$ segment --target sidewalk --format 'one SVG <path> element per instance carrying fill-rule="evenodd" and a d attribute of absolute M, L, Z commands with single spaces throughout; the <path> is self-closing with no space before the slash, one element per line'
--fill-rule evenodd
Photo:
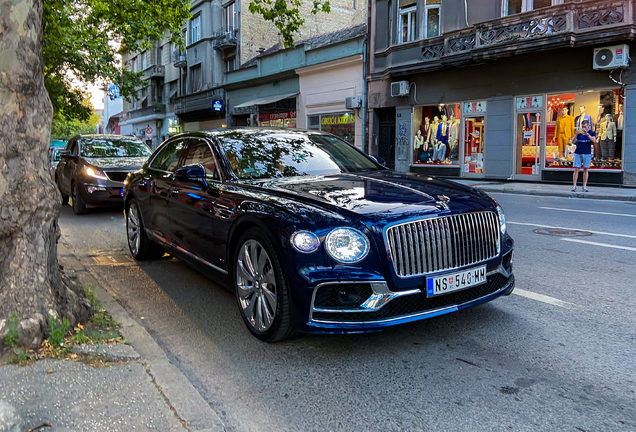
<path fill-rule="evenodd" d="M 133 346 L 119 345 L 81 346 L 117 361 L 105 367 L 95 367 L 79 362 L 49 359 L 37 361 L 32 366 L 0 365 L 0 432 L 23 432 L 47 423 L 52 425 L 38 430 L 46 432 L 82 432 L 86 431 L 115 432 L 161 431 L 172 432 L 223 432 L 225 428 L 220 418 L 181 372 L 169 360 L 166 354 L 145 329 L 130 316 L 104 288 L 97 291 L 98 298 L 114 320 L 122 324 L 118 332 Z M 61 242 L 58 246 L 58 257 L 67 277 L 76 277 L 79 284 L 96 286 L 98 282 L 88 267 Z"/>
<path fill-rule="evenodd" d="M 549 196 L 606 200 L 629 201 L 636 201 L 636 188 L 632 188 L 613 186 L 589 186 L 590 192 L 586 193 L 582 191 L 582 186 L 578 185 L 577 192 L 571 192 L 571 185 L 563 184 L 557 184 L 535 183 L 504 181 L 469 179 L 449 179 L 455 182 L 477 188 L 486 192 L 507 193 L 528 195 Z"/>

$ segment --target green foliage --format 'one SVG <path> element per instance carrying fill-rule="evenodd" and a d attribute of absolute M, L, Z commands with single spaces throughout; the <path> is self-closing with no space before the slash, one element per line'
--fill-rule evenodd
<path fill-rule="evenodd" d="M 98 114 L 92 114 L 87 121 L 81 121 L 73 118 L 69 119 L 56 113 L 53 118 L 51 129 L 51 136 L 54 138 L 63 139 L 67 140 L 78 134 L 88 134 L 95 133 L 96 126 L 100 118 Z"/>
<path fill-rule="evenodd" d="M 121 324 L 115 321 L 109 313 L 105 309 L 97 297 L 96 291 L 99 286 L 94 289 L 91 284 L 84 285 L 84 291 L 87 298 L 90 302 L 94 312 L 90 319 L 90 323 L 96 326 L 104 328 L 119 327 Z"/>
<path fill-rule="evenodd" d="M 44 38 L 43 53 L 45 84 L 54 108 L 54 113 L 66 119 L 88 120 L 91 112 L 86 110 L 83 102 L 87 96 L 77 86 L 77 82 L 84 83 L 111 82 L 119 86 L 121 95 L 128 98 L 142 85 L 141 72 L 136 73 L 123 69 L 119 55 L 126 52 L 135 52 L 151 48 L 151 41 L 159 41 L 166 33 L 177 46 L 183 47 L 181 28 L 189 17 L 190 0 L 45 0 L 43 13 L 44 25 Z"/>
<path fill-rule="evenodd" d="M 9 318 L 8 323 L 8 331 L 5 336 L 4 340 L 4 344 L 8 347 L 12 348 L 15 347 L 19 340 L 19 331 L 18 333 L 19 318 L 16 312 L 13 312 Z"/>
<path fill-rule="evenodd" d="M 97 289 L 92 287 L 92 284 L 88 284 L 83 287 L 87 299 L 89 300 L 91 305 L 94 310 L 97 310 L 100 305 L 101 307 L 101 305 L 97 297 L 97 292 L 96 294 Z"/>
<path fill-rule="evenodd" d="M 48 322 L 49 326 L 49 335 L 48 339 L 49 344 L 56 348 L 63 346 L 65 337 L 69 327 L 69 323 L 67 318 L 63 318 L 61 322 L 55 317 L 51 317 Z"/>
<path fill-rule="evenodd" d="M 267 21 L 271 21 L 279 31 L 283 39 L 284 47 L 289 48 L 294 46 L 294 35 L 303 24 L 305 20 L 301 17 L 299 8 L 302 4 L 302 0 L 252 0 L 249 5 L 249 9 L 252 14 L 260 14 Z M 328 0 L 312 0 L 313 6 L 311 12 L 313 14 L 320 12 L 330 12 L 331 8 Z"/>
<path fill-rule="evenodd" d="M 29 359 L 29 353 L 27 349 L 20 347 L 14 347 L 12 352 L 16 355 L 15 359 L 18 364 L 22 364 L 28 361 Z"/>

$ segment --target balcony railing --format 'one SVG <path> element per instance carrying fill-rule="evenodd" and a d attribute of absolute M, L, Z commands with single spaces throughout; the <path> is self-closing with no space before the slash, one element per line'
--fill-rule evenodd
<path fill-rule="evenodd" d="M 238 43 L 237 33 L 238 35 L 238 28 L 230 27 L 224 27 L 214 32 L 212 36 L 213 44 L 213 49 L 221 50 L 236 47 Z"/>
<path fill-rule="evenodd" d="M 144 72 L 144 77 L 145 79 L 158 78 L 163 78 L 164 76 L 164 67 L 162 66 L 150 66 L 152 67 L 146 69 Z"/>
<path fill-rule="evenodd" d="M 135 119 L 152 115 L 160 115 L 165 114 L 166 110 L 165 109 L 165 105 L 161 104 L 151 105 L 146 107 L 130 111 L 127 114 L 129 120 Z"/>
<path fill-rule="evenodd" d="M 172 55 L 172 59 L 175 67 L 180 68 L 184 68 L 188 65 L 187 64 L 186 52 L 177 49 L 173 51 Z"/>
<path fill-rule="evenodd" d="M 538 10 L 495 19 L 463 30 L 447 33 L 442 36 L 393 46 L 382 52 L 375 53 L 376 59 L 381 59 L 376 67 L 380 69 L 397 66 L 385 63 L 384 58 L 389 57 L 392 52 L 418 49 L 419 59 L 415 58 L 408 64 L 430 67 L 450 66 L 476 60 L 506 56 L 512 53 L 539 51 L 574 45 L 611 42 L 623 38 L 630 37 L 634 22 L 630 0 L 590 1 L 568 3 Z M 399 66 L 407 66 L 403 62 Z"/>

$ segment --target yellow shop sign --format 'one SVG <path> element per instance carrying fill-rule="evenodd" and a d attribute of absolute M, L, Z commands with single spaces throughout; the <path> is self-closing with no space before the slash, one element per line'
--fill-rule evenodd
<path fill-rule="evenodd" d="M 321 120 L 321 125 L 329 125 L 350 124 L 355 124 L 355 116 L 352 114 L 344 114 L 342 115 L 323 116 Z"/>

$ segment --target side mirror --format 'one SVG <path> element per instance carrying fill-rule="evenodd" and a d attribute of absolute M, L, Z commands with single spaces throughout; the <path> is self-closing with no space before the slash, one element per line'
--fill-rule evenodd
<path fill-rule="evenodd" d="M 386 166 L 386 163 L 384 159 L 379 156 L 369 155 L 368 156 L 377 163 L 383 166 Z"/>
<path fill-rule="evenodd" d="M 192 164 L 177 168 L 174 174 L 175 179 L 183 181 L 190 181 L 194 180 L 198 181 L 205 180 L 206 176 L 205 168 L 200 164 Z"/>

